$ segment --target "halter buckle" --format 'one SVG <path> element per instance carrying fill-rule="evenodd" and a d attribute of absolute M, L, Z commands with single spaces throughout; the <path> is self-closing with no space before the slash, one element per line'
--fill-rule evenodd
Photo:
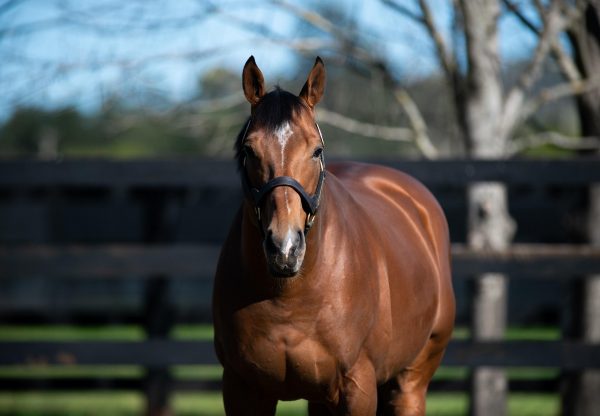
<path fill-rule="evenodd" d="M 261 214 L 260 207 L 256 206 L 255 205 L 254 210 L 258 221 L 260 224 L 261 218 Z"/>
<path fill-rule="evenodd" d="M 316 217 L 316 213 L 314 214 L 312 214 L 308 213 L 307 216 L 305 227 L 306 233 L 313 225 Z"/>

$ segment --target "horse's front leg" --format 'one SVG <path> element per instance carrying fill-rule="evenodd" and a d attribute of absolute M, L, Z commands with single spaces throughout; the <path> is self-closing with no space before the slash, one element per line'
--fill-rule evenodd
<path fill-rule="evenodd" d="M 358 361 L 343 377 L 340 398 L 338 405 L 338 414 L 350 416 L 375 416 L 377 407 L 377 384 L 375 372 L 372 364 L 363 352 Z"/>
<path fill-rule="evenodd" d="M 267 395 L 247 383 L 231 370 L 225 369 L 223 375 L 223 398 L 226 416 L 250 415 L 255 416 L 274 416 L 276 411 L 277 400 Z"/>

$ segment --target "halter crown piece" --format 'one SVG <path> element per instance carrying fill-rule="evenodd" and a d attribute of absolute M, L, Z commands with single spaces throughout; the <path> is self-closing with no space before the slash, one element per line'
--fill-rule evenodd
<path fill-rule="evenodd" d="M 284 186 L 290 187 L 296 191 L 301 198 L 303 209 L 307 214 L 307 218 L 305 224 L 304 234 L 306 235 L 314 223 L 315 218 L 319 207 L 323 185 L 325 177 L 324 158 L 322 151 L 319 157 L 320 165 L 320 172 L 315 194 L 309 195 L 301 184 L 293 178 L 289 176 L 279 176 L 272 179 L 259 188 L 251 186 L 248 176 L 247 171 L 244 169 L 241 175 L 243 191 L 252 204 L 260 227 L 260 204 L 265 196 L 277 187 Z M 241 144 L 244 145 L 249 127 L 252 121 L 251 117 L 246 125 Z M 320 129 L 317 123 L 315 123 L 322 144 L 324 147 L 324 140 Z M 246 156 L 244 154 L 243 165 L 245 167 Z"/>

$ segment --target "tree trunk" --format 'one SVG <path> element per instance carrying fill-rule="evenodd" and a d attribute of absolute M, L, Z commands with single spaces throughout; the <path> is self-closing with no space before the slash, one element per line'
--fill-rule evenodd
<path fill-rule="evenodd" d="M 600 0 L 588 0 L 584 13 L 581 24 L 574 26 L 568 33 L 570 41 L 573 47 L 576 64 L 583 78 L 596 76 L 600 67 Z M 580 373 L 567 374 L 563 394 L 563 413 L 581 416 L 600 415 L 600 370 L 586 370 Z M 577 333 L 571 334 L 587 342 L 600 343 L 600 275 L 586 276 L 581 289 L 581 303 L 577 306 L 576 316 L 581 320 Z M 581 135 L 585 137 L 595 137 L 600 143 L 600 89 L 594 89 L 577 97 L 577 106 L 580 123 Z M 589 198 L 588 233 L 588 240 L 591 245 L 600 246 L 600 184 L 591 184 Z"/>
<path fill-rule="evenodd" d="M 461 0 L 460 4 L 464 25 L 468 63 L 462 108 L 466 129 L 465 133 L 471 157 L 483 159 L 505 158 L 508 135 L 501 125 L 504 98 L 497 39 L 497 27 L 500 9 L 498 0 Z M 495 182 L 473 183 L 468 190 L 468 243 L 472 248 L 480 250 L 505 250 L 511 242 L 515 229 L 514 222 L 508 214 L 507 190 L 503 184 Z M 476 340 L 500 340 L 505 334 L 507 311 L 507 277 L 500 274 L 485 274 L 474 281 L 472 320 L 472 337 Z M 501 416 L 507 414 L 507 380 L 503 370 L 482 367 L 474 370 L 472 376 L 470 411 L 471 415 Z"/>
<path fill-rule="evenodd" d="M 502 130 L 500 124 L 503 108 L 503 88 L 501 76 L 497 37 L 497 25 L 500 12 L 499 2 L 495 0 L 462 0 L 460 4 L 463 17 L 467 51 L 468 64 L 464 97 L 464 117 L 466 121 L 466 136 L 472 156 L 479 158 L 493 158 L 502 157 L 505 152 L 506 138 L 502 136 Z"/>
<path fill-rule="evenodd" d="M 589 343 L 600 343 L 600 275 L 591 275 L 577 281 L 571 288 L 572 301 L 570 305 L 573 316 L 567 324 L 565 336 Z M 591 416 L 600 414 L 600 371 L 596 369 L 591 369 L 578 372 L 564 372 L 562 383 L 562 401 L 563 414 L 579 416 Z M 591 245 L 600 247 L 600 184 L 593 184 L 590 189 L 590 204 L 588 220 L 589 240 Z"/>
<path fill-rule="evenodd" d="M 600 67 L 600 0 L 588 0 L 582 19 L 581 24 L 574 25 L 568 32 L 569 39 L 574 51 L 575 62 L 583 78 L 585 79 L 596 76 Z M 582 137 L 600 137 L 600 89 L 594 89 L 578 96 L 577 97 L 577 105 Z"/>

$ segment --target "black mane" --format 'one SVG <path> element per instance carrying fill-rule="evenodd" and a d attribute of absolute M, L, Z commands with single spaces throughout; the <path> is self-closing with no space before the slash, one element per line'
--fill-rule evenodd
<path fill-rule="evenodd" d="M 248 122 L 255 126 L 260 126 L 269 130 L 274 130 L 283 123 L 291 120 L 294 114 L 299 112 L 308 108 L 300 98 L 293 94 L 276 87 L 275 89 L 262 97 L 257 105 L 253 116 L 249 117 L 242 127 L 237 137 L 234 147 L 238 170 L 243 168 L 244 153 L 243 150 L 243 142 L 245 135 L 249 129 Z"/>

